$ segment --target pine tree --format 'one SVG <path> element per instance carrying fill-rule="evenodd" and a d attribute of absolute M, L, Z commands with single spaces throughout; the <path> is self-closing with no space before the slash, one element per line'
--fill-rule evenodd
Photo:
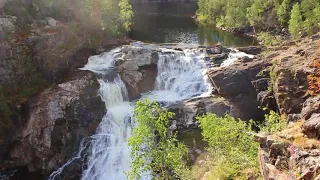
<path fill-rule="evenodd" d="M 289 31 L 291 35 L 293 38 L 297 38 L 299 35 L 300 30 L 301 32 L 302 26 L 302 16 L 300 11 L 300 7 L 299 3 L 295 3 L 291 12 L 291 18 L 289 22 Z"/>
<path fill-rule="evenodd" d="M 290 0 L 283 0 L 281 4 L 277 10 L 278 21 L 283 25 L 286 25 L 287 21 L 288 23 L 289 14 L 290 4 Z"/>

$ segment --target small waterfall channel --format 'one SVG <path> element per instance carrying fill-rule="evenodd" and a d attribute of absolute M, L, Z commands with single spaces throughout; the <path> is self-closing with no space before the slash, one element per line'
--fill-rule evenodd
<path fill-rule="evenodd" d="M 81 179 L 86 180 L 126 180 L 126 171 L 130 170 L 130 149 L 127 143 L 128 139 L 131 135 L 132 128 L 134 124 L 133 112 L 134 102 L 128 102 L 128 93 L 124 83 L 114 70 L 115 66 L 115 57 L 121 49 L 120 47 L 109 52 L 96 56 L 90 57 L 87 65 L 81 70 L 88 70 L 95 73 L 100 84 L 99 94 L 101 98 L 105 103 L 107 111 L 96 131 L 94 135 L 90 137 L 88 142 L 81 144 L 79 151 L 70 161 L 49 176 L 49 180 L 59 179 L 59 176 L 66 166 L 76 159 L 87 157 L 86 164 L 83 170 Z M 158 53 L 159 57 L 157 65 L 158 72 L 154 90 L 143 94 L 142 98 L 148 98 L 160 102 L 165 105 L 199 96 L 210 96 L 212 88 L 206 75 L 205 53 L 196 49 L 187 49 L 180 51 L 162 48 Z M 147 175 L 142 179 L 150 179 Z"/>

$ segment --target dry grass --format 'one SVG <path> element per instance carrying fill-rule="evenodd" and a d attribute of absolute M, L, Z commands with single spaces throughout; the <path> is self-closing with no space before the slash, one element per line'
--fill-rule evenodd
<path fill-rule="evenodd" d="M 282 142 L 286 142 L 292 144 L 297 147 L 299 148 L 306 149 L 311 149 L 320 148 L 320 141 L 316 139 L 311 139 L 307 137 L 302 133 L 302 129 L 301 128 L 304 123 L 304 121 L 302 120 L 292 124 L 286 129 L 278 133 L 274 134 L 274 138 Z"/>

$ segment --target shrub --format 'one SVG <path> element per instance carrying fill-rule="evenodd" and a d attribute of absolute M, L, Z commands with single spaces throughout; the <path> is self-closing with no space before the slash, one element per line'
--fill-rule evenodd
<path fill-rule="evenodd" d="M 147 100 L 143 100 L 136 103 L 136 107 L 134 111 L 134 115 L 137 125 L 133 130 L 133 134 L 129 141 L 129 145 L 132 148 L 131 155 L 133 159 L 131 165 L 131 170 L 128 174 L 128 179 L 139 179 L 143 172 L 151 172 L 154 179 L 166 179 L 183 178 L 187 169 L 184 160 L 188 152 L 186 146 L 178 141 L 175 134 L 169 135 L 167 130 L 169 123 L 169 119 L 173 117 L 174 114 L 159 107 L 158 103 Z"/>
<path fill-rule="evenodd" d="M 233 179 L 236 177 L 246 176 L 240 172 L 246 169 L 250 168 L 254 169 L 258 172 L 258 163 L 257 159 L 258 145 L 253 139 L 252 133 L 253 133 L 250 123 L 248 124 L 240 119 L 236 119 L 228 115 L 224 117 L 219 117 L 214 114 L 206 114 L 208 115 L 201 116 L 197 118 L 200 124 L 202 130 L 202 134 L 205 140 L 208 142 L 209 146 L 208 150 L 212 154 L 213 158 L 213 168 L 211 171 L 211 176 L 215 177 L 218 179 Z"/>
<path fill-rule="evenodd" d="M 282 119 L 280 115 L 274 111 L 270 110 L 272 111 L 268 112 L 270 113 L 265 115 L 265 120 L 260 126 L 260 131 L 265 132 L 278 132 L 282 130 L 286 127 L 287 123 L 284 119 Z"/>
<path fill-rule="evenodd" d="M 291 18 L 289 22 L 289 31 L 292 37 L 294 38 L 298 38 L 299 34 L 300 30 L 301 32 L 302 26 L 302 16 L 300 11 L 300 7 L 298 3 L 296 3 L 296 5 L 295 3 L 291 12 Z"/>

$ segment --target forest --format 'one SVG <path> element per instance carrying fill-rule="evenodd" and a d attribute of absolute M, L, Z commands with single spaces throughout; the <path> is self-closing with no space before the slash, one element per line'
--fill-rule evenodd
<path fill-rule="evenodd" d="M 197 12 L 197 17 L 199 21 L 216 25 L 222 27 L 231 28 L 229 29 L 251 26 L 257 31 L 270 31 L 274 29 L 284 28 L 289 29 L 290 34 L 295 38 L 299 36 L 299 32 L 313 34 L 319 30 L 320 16 L 320 0 L 272 0 L 268 1 L 262 0 L 231 0 L 227 1 L 219 0 L 199 0 L 198 3 L 199 8 Z"/>

